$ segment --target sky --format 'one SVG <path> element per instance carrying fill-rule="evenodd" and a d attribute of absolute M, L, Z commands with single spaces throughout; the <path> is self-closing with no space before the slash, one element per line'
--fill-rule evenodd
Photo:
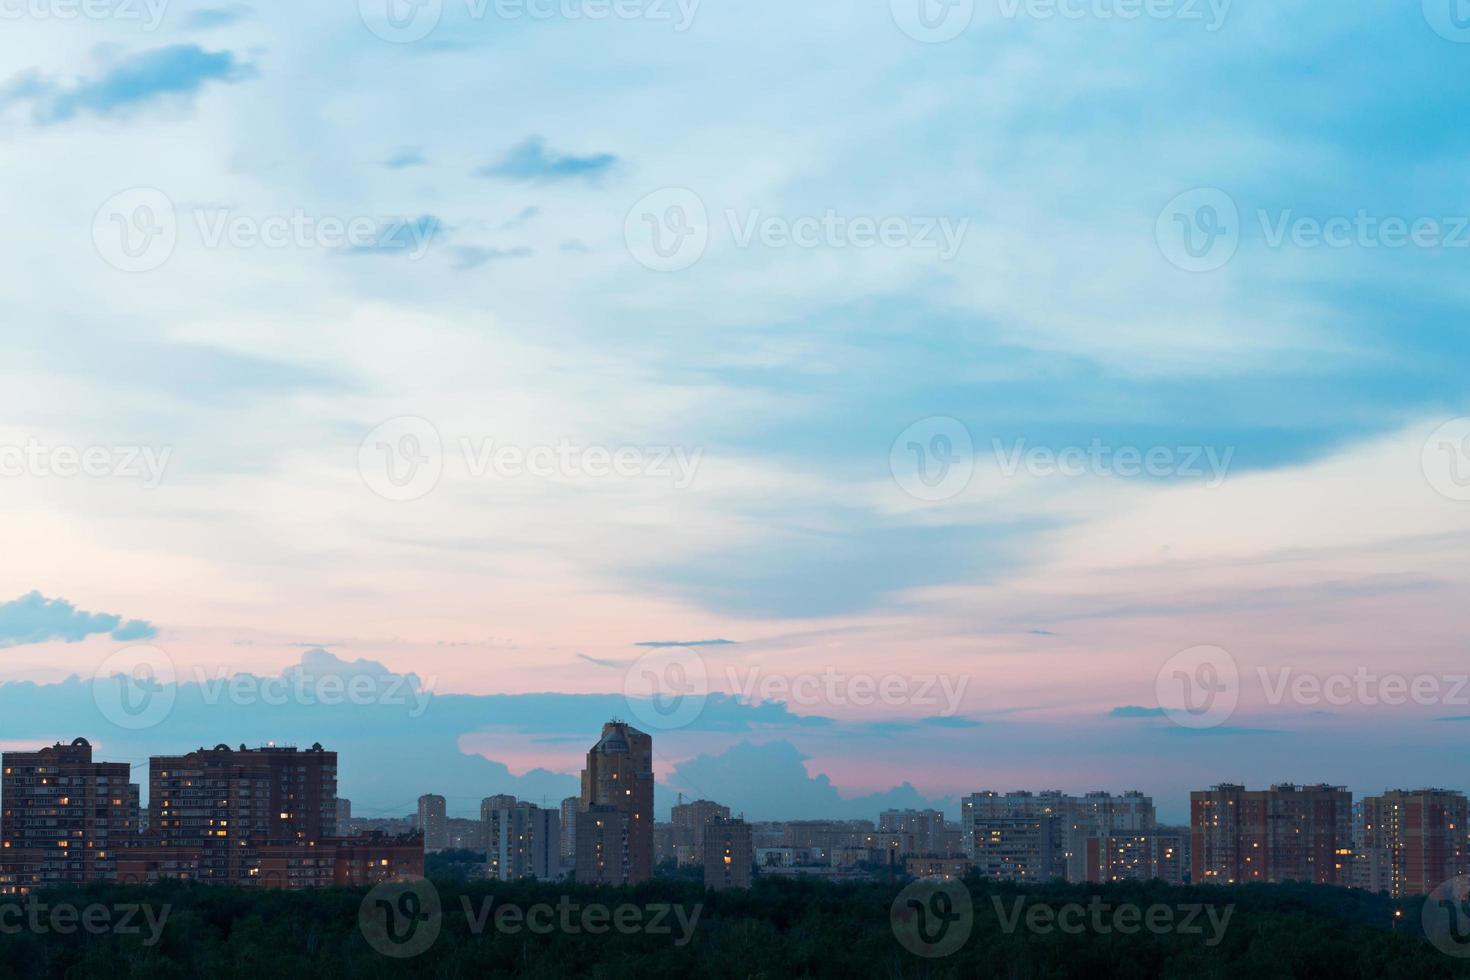
<path fill-rule="evenodd" d="M 1470 732 L 1470 667 L 1460 611 L 1470 599 L 1470 188 L 1465 181 L 1470 18 L 1456 0 L 1270 3 L 1217 0 L 880 0 L 729 4 L 676 0 L 348 0 L 291 5 L 140 0 L 0 0 L 0 201 L 12 232 L 0 239 L 0 748 L 85 737 L 120 762 L 207 744 L 321 741 L 341 753 L 342 791 L 360 815 L 408 813 L 419 793 L 443 792 L 464 816 L 497 791 L 550 800 L 573 793 L 583 754 L 611 716 L 653 732 L 661 808 L 684 794 L 717 799 L 753 817 L 868 816 L 887 805 L 957 807 L 978 789 L 1146 790 L 1166 819 L 1185 820 L 1188 791 L 1220 782 L 1337 782 L 1361 794 L 1407 784 L 1470 788 L 1451 756 Z"/>

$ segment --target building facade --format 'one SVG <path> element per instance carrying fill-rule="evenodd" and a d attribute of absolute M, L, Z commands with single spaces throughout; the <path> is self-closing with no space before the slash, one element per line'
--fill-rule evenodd
<path fill-rule="evenodd" d="M 714 821 L 730 819 L 730 808 L 709 800 L 697 800 L 687 803 L 679 803 L 671 808 L 672 839 L 671 844 L 674 856 L 679 864 L 697 864 L 703 860 L 703 838 L 705 826 Z"/>
<path fill-rule="evenodd" d="M 91 744 L 83 737 L 66 744 L 61 743 L 32 752 L 5 752 L 0 759 L 0 864 L 0 888 L 14 889 L 107 881 L 115 877 L 118 851 L 135 843 L 139 816 L 139 787 L 131 782 L 130 764 L 93 761 Z"/>
<path fill-rule="evenodd" d="M 1332 885 L 1349 885 L 1353 878 L 1352 796 L 1345 788 L 1323 784 L 1307 786 L 1280 783 L 1262 791 L 1252 791 L 1236 784 L 1220 784 L 1210 790 L 1191 792 L 1191 877 L 1194 884 L 1298 881 Z"/>
<path fill-rule="evenodd" d="M 726 817 L 719 817 L 703 825 L 702 858 L 704 870 L 704 884 L 707 889 L 723 890 L 733 888 L 749 889 L 753 879 L 754 854 L 751 827 L 743 820 L 733 820 Z"/>
<path fill-rule="evenodd" d="M 488 877 L 499 880 L 511 880 L 528 877 L 543 880 L 559 878 L 561 865 L 560 810 L 545 809 L 510 797 L 491 797 L 482 802 L 481 817 L 483 823 Z"/>
<path fill-rule="evenodd" d="M 418 799 L 417 825 L 425 840 L 425 850 L 430 852 L 447 849 L 450 845 L 447 819 L 447 802 L 443 796 L 432 794 L 425 794 Z"/>
<path fill-rule="evenodd" d="M 576 829 L 576 878 L 581 883 L 633 884 L 651 879 L 653 867 L 654 782 L 651 736 L 615 719 L 605 724 L 600 738 L 588 753 L 586 767 L 582 772 L 582 787 Z"/>
<path fill-rule="evenodd" d="M 1467 854 L 1467 798 L 1462 793 L 1440 789 L 1394 790 L 1363 799 L 1358 885 L 1375 891 L 1386 890 L 1395 898 L 1428 894 L 1444 882 L 1470 870 Z"/>
<path fill-rule="evenodd" d="M 309 847 L 335 835 L 337 755 L 316 744 L 306 750 L 270 745 L 262 748 L 233 750 L 224 744 L 178 756 L 157 756 L 150 759 L 149 831 L 145 844 L 155 848 L 197 851 L 195 876 L 202 880 L 244 885 L 255 883 L 259 878 L 261 849 L 269 845 Z"/>

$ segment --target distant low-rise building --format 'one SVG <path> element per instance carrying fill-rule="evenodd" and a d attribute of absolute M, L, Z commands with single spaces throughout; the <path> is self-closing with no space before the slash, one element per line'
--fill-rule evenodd
<path fill-rule="evenodd" d="M 744 820 L 723 818 L 717 818 L 704 825 L 702 843 L 705 887 L 718 890 L 733 888 L 750 888 L 752 883 L 754 859 L 751 828 Z"/>

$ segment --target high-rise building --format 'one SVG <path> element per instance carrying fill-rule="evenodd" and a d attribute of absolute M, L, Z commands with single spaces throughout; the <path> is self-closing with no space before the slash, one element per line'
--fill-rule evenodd
<path fill-rule="evenodd" d="M 1058 876 L 1059 864 L 1055 853 L 1056 819 L 1050 816 L 1018 817 L 994 817 L 976 822 L 971 859 L 980 876 L 997 880 L 1045 882 Z"/>
<path fill-rule="evenodd" d="M 149 847 L 165 849 L 197 849 L 197 878 L 235 884 L 253 884 L 259 875 L 259 850 L 266 845 L 313 846 L 336 833 L 337 753 L 325 750 L 319 743 L 304 751 L 279 746 L 233 750 L 224 744 L 178 756 L 157 756 L 150 758 Z"/>
<path fill-rule="evenodd" d="M 484 826 L 487 861 L 487 876 L 493 879 L 508 880 L 530 877 L 542 880 L 552 880 L 560 875 L 560 818 L 558 810 L 544 809 L 511 797 L 497 796 L 482 801 L 481 819 Z"/>
<path fill-rule="evenodd" d="M 703 826 L 702 843 L 702 855 L 705 887 L 709 889 L 750 888 L 752 883 L 754 858 L 751 827 L 742 819 L 733 820 L 726 817 L 717 817 Z"/>
<path fill-rule="evenodd" d="M 1467 813 L 1467 798 L 1459 792 L 1440 789 L 1394 790 L 1363 799 L 1358 885 L 1375 890 L 1387 890 L 1394 898 L 1430 894 L 1438 885 L 1470 870 L 1470 853 L 1467 849 L 1467 834 L 1470 830 L 1470 817 Z"/>
<path fill-rule="evenodd" d="M 729 819 L 730 808 L 708 800 L 698 800 L 687 803 L 679 803 L 671 808 L 672 842 L 674 854 L 679 864 L 696 864 L 703 860 L 702 844 L 705 826 L 717 819 Z"/>
<path fill-rule="evenodd" d="M 335 834 L 343 836 L 351 834 L 352 809 L 350 800 L 338 796 L 336 810 L 337 828 Z"/>
<path fill-rule="evenodd" d="M 449 838 L 447 822 L 447 801 L 442 795 L 426 794 L 418 798 L 417 824 L 420 831 L 425 836 L 425 851 L 438 851 L 449 848 Z"/>
<path fill-rule="evenodd" d="M 1094 882 L 1143 881 L 1158 879 L 1170 884 L 1183 885 L 1189 875 L 1188 852 L 1189 833 L 1187 829 L 1159 828 L 1142 832 L 1124 832 L 1087 837 L 1084 846 L 1085 881 Z"/>
<path fill-rule="evenodd" d="M 962 804 L 964 854 L 976 859 L 984 841 L 993 850 L 990 830 L 996 821 L 1040 821 L 1046 826 L 1050 839 L 1046 852 L 1052 864 L 1046 868 L 1028 868 L 1025 878 L 1064 878 L 1077 882 L 1089 880 L 1087 840 L 1123 833 L 1145 833 L 1157 826 L 1153 799 L 1135 790 L 1123 793 L 1091 792 L 1081 796 L 1068 795 L 1059 791 L 998 793 L 984 790 L 965 798 Z M 1007 835 L 1015 835 L 1016 827 L 1005 823 Z"/>
<path fill-rule="evenodd" d="M 576 875 L 579 882 L 621 884 L 637 883 L 651 879 L 653 863 L 653 805 L 654 783 L 651 736 L 617 720 L 605 723 L 600 740 L 588 751 L 586 768 L 582 772 L 582 787 L 576 831 Z"/>
<path fill-rule="evenodd" d="M 912 851 L 903 856 L 948 856 L 945 841 L 945 823 L 942 811 L 930 809 L 885 810 L 879 814 L 879 832 L 906 835 L 912 835 Z"/>
<path fill-rule="evenodd" d="M 131 782 L 129 763 L 93 762 L 91 743 L 79 737 L 69 744 L 58 744 L 32 752 L 5 752 L 0 762 L 4 776 L 0 780 L 0 871 L 13 891 L 25 888 L 111 880 L 116 874 L 117 851 L 134 844 L 139 814 L 139 787 Z"/>
<path fill-rule="evenodd" d="M 1295 881 L 1347 885 L 1352 881 L 1352 796 L 1345 788 L 1325 784 L 1306 786 L 1279 784 L 1263 791 L 1250 791 L 1237 784 L 1220 784 L 1210 790 L 1191 792 L 1191 838 L 1192 882 L 1196 884 L 1231 884 L 1254 881 L 1273 882 Z"/>
<path fill-rule="evenodd" d="M 576 832 L 577 814 L 580 809 L 580 797 L 574 796 L 563 799 L 560 806 L 561 842 L 561 863 L 564 868 L 569 868 L 574 865 L 576 853 Z"/>

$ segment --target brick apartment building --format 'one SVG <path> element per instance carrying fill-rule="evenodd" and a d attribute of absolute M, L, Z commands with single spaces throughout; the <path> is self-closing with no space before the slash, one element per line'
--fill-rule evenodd
<path fill-rule="evenodd" d="M 1235 784 L 1221 784 L 1209 790 L 1191 792 L 1191 844 L 1192 880 L 1195 884 L 1297 881 L 1346 886 L 1352 881 L 1352 796 L 1345 788 L 1325 784 L 1306 786 L 1279 783 L 1268 790 L 1252 791 Z"/>
<path fill-rule="evenodd" d="M 654 817 L 653 812 L 654 779 L 651 736 L 617 720 L 605 723 L 600 740 L 588 752 L 576 825 L 576 880 L 585 883 L 630 884 L 646 881 L 652 877 Z"/>
<path fill-rule="evenodd" d="M 5 752 L 0 761 L 0 894 L 30 888 L 111 880 L 116 874 L 117 852 L 132 843 L 137 830 L 139 811 L 139 787 L 131 782 L 131 764 L 93 761 L 92 745 L 83 737 L 66 744 L 60 743 L 32 752 Z"/>
<path fill-rule="evenodd" d="M 1363 863 L 1373 871 L 1361 884 L 1376 890 L 1385 889 L 1395 898 L 1429 894 L 1442 883 L 1470 870 L 1467 854 L 1467 798 L 1459 792 L 1440 789 L 1393 790 L 1363 799 L 1361 850 Z"/>

